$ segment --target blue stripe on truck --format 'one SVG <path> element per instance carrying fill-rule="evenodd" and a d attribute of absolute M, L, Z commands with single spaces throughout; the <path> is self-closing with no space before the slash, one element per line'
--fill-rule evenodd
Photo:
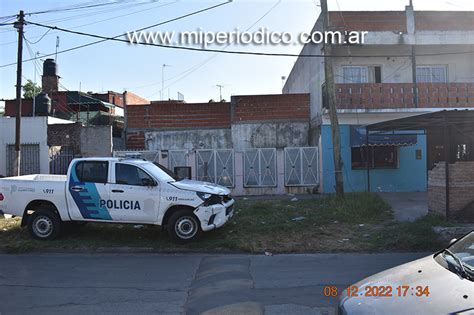
<path fill-rule="evenodd" d="M 112 220 L 109 211 L 104 207 L 100 207 L 100 195 L 98 191 L 95 183 L 87 183 L 79 181 L 76 172 L 75 163 L 71 168 L 71 173 L 69 181 L 69 185 L 68 190 L 72 197 L 81 214 L 84 219 Z M 77 192 L 70 189 L 74 186 L 80 186 L 84 187 L 84 190 L 80 192 Z"/>

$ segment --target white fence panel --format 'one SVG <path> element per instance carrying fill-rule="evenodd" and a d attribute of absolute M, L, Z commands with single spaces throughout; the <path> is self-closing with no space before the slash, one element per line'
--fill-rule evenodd
<path fill-rule="evenodd" d="M 275 187 L 277 183 L 276 152 L 276 148 L 264 148 L 260 149 L 251 149 L 244 151 L 244 187 Z"/>
<path fill-rule="evenodd" d="M 285 148 L 285 186 L 314 186 L 319 184 L 319 174 L 318 167 L 319 163 L 318 158 L 318 147 L 301 147 L 299 148 Z"/>
<path fill-rule="evenodd" d="M 234 150 L 230 149 L 223 149 L 219 150 L 196 150 L 196 161 L 197 179 L 203 181 L 207 181 L 228 187 L 234 187 L 235 180 L 234 167 Z"/>

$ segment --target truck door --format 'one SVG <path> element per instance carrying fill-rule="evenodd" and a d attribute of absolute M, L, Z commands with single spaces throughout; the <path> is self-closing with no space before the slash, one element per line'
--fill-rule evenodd
<path fill-rule="evenodd" d="M 106 206 L 106 201 L 109 200 L 109 186 L 108 182 L 109 174 L 109 161 L 79 160 L 71 164 L 66 192 L 69 215 L 74 220 L 114 220 Z"/>
<path fill-rule="evenodd" d="M 114 163 L 114 182 L 110 184 L 110 200 L 107 205 L 114 218 L 123 222 L 130 222 L 153 223 L 157 221 L 159 200 L 159 187 L 157 182 L 146 172 L 138 166 L 124 163 Z"/>

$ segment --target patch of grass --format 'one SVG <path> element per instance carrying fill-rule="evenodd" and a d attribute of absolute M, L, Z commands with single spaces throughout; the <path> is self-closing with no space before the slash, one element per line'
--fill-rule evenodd
<path fill-rule="evenodd" d="M 428 215 L 413 222 L 395 222 L 382 226 L 378 231 L 374 233 L 370 240 L 370 248 L 375 251 L 382 250 L 434 250 L 439 249 L 446 245 L 441 243 L 438 239 L 438 235 L 433 230 L 433 226 L 449 226 L 449 224 L 441 217 L 434 215 Z"/>
<path fill-rule="evenodd" d="M 69 250 L 80 249 L 91 250 L 112 249 L 121 247 L 146 248 L 158 251 L 241 251 L 261 253 L 266 250 L 274 253 L 289 252 L 313 252 L 358 251 L 376 251 L 394 249 L 406 250 L 427 249 L 438 244 L 429 242 L 432 235 L 429 226 L 437 222 L 435 218 L 430 217 L 416 223 L 391 223 L 393 218 L 390 208 L 378 195 L 367 193 L 353 193 L 345 195 L 345 199 L 339 199 L 334 196 L 316 196 L 312 199 L 306 199 L 291 201 L 290 197 L 283 199 L 255 200 L 251 199 L 237 199 L 234 218 L 222 228 L 205 233 L 200 241 L 182 246 L 172 243 L 159 226 L 142 226 L 137 228 L 132 225 L 108 224 L 98 224 L 90 223 L 83 227 L 71 231 L 59 239 L 52 241 L 31 240 L 26 229 L 20 229 L 20 219 L 0 220 L 0 250 L 11 252 L 25 252 L 35 250 Z M 420 224 L 424 225 L 419 232 L 415 227 Z"/>

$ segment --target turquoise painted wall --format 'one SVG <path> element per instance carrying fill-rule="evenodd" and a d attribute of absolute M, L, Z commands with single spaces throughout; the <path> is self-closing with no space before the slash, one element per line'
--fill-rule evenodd
<path fill-rule="evenodd" d="M 426 135 L 421 134 L 417 136 L 417 144 L 413 146 L 400 147 L 399 152 L 399 168 L 395 169 L 370 169 L 371 191 L 390 192 L 406 192 L 427 191 Z M 344 166 L 343 170 L 344 178 L 344 189 L 348 192 L 358 192 L 367 190 L 367 170 L 352 170 L 351 165 L 350 125 L 341 125 L 341 150 Z M 322 171 L 323 189 L 325 193 L 333 193 L 335 184 L 332 146 L 331 130 L 329 125 L 323 125 L 321 130 L 323 168 Z M 416 149 L 422 149 L 422 159 L 416 160 Z"/>

